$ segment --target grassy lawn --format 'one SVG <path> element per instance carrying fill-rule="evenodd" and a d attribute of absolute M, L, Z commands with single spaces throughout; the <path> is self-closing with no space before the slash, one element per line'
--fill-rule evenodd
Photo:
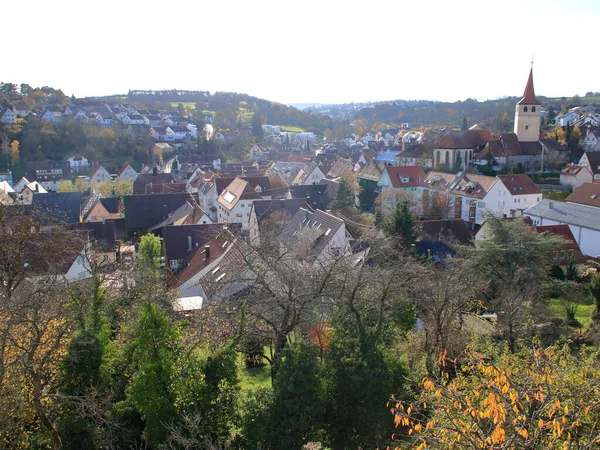
<path fill-rule="evenodd" d="M 179 104 L 180 103 L 185 107 L 189 107 L 193 109 L 195 109 L 196 102 L 170 102 L 170 103 L 173 107 L 177 107 Z"/>
<path fill-rule="evenodd" d="M 239 121 L 242 122 L 250 122 L 254 114 L 254 113 L 251 109 L 240 107 L 239 110 Z"/>
<path fill-rule="evenodd" d="M 543 197 L 552 200 L 561 201 L 565 201 L 565 199 L 572 193 L 570 192 L 557 192 L 543 191 L 544 193 Z"/>
<path fill-rule="evenodd" d="M 266 364 L 261 367 L 255 367 L 242 370 L 241 375 L 240 385 L 243 391 L 247 392 L 255 390 L 262 387 L 271 388 L 271 378 L 270 365 Z"/>
<path fill-rule="evenodd" d="M 296 133 L 300 133 L 304 131 L 303 129 L 298 127 L 287 125 L 282 125 L 281 128 L 282 131 L 284 131 Z"/>
<path fill-rule="evenodd" d="M 575 317 L 577 319 L 584 329 L 588 328 L 591 323 L 592 319 L 592 315 L 594 311 L 595 306 L 592 302 L 591 304 L 579 304 Z M 559 299 L 550 299 L 549 306 L 555 317 L 565 319 L 566 315 Z"/>

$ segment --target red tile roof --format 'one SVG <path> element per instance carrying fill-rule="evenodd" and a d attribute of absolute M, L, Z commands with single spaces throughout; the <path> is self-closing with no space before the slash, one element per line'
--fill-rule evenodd
<path fill-rule="evenodd" d="M 518 103 L 519 105 L 523 104 L 524 105 L 542 105 L 535 96 L 534 89 L 533 79 L 532 68 L 531 68 L 529 76 L 523 96 L 523 97 Z"/>
<path fill-rule="evenodd" d="M 588 206 L 596 207 L 600 207 L 600 183 L 583 183 L 582 185 L 576 188 L 574 192 L 567 197 L 565 201 L 567 202 L 580 204 Z"/>
<path fill-rule="evenodd" d="M 444 149 L 473 149 L 485 146 L 488 141 L 491 140 L 491 136 L 488 130 L 453 130 L 447 134 L 436 144 L 435 148 Z"/>
<path fill-rule="evenodd" d="M 501 175 L 496 175 L 502 182 L 506 187 L 511 195 L 517 195 L 542 194 L 542 192 L 531 179 L 528 175 L 524 174 L 505 174 Z"/>
<path fill-rule="evenodd" d="M 385 170 L 387 171 L 389 177 L 393 187 L 396 188 L 404 188 L 421 186 L 424 180 L 426 175 L 422 166 L 386 166 Z M 402 182 L 402 178 L 408 179 L 408 182 Z"/>

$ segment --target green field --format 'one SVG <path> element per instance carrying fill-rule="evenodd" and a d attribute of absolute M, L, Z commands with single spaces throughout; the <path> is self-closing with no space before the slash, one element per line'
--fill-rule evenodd
<path fill-rule="evenodd" d="M 184 107 L 189 107 L 193 109 L 195 109 L 196 102 L 170 102 L 171 106 L 176 107 L 181 103 Z"/>
<path fill-rule="evenodd" d="M 282 131 L 285 131 L 295 133 L 300 133 L 305 131 L 301 128 L 295 126 L 287 125 L 282 125 L 281 128 Z"/>
<path fill-rule="evenodd" d="M 585 329 L 589 327 L 592 321 L 592 315 L 596 306 L 592 303 L 590 304 L 579 304 L 576 312 L 575 317 L 579 322 L 582 326 Z M 559 299 L 551 299 L 548 305 L 555 317 L 565 319 L 566 315 L 564 310 Z"/>
<path fill-rule="evenodd" d="M 566 103 L 571 104 L 589 105 L 598 104 L 600 107 L 600 97 L 566 97 Z M 547 101 L 551 103 L 560 103 L 562 102 L 561 98 L 547 98 Z"/>
<path fill-rule="evenodd" d="M 242 391 L 250 392 L 260 388 L 271 388 L 271 378 L 270 365 L 266 364 L 263 366 L 250 368 L 242 370 L 240 384 Z"/>

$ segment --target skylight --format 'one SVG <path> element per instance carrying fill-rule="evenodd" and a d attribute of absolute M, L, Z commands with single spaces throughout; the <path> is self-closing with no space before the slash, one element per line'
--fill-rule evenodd
<path fill-rule="evenodd" d="M 227 191 L 226 191 L 223 196 L 224 200 L 228 202 L 228 203 L 232 203 L 235 199 L 237 197 L 231 193 Z"/>
<path fill-rule="evenodd" d="M 590 198 L 593 199 L 595 199 L 599 196 L 596 194 L 592 194 Z"/>
<path fill-rule="evenodd" d="M 325 231 L 325 236 L 327 236 L 331 233 L 331 229 L 329 229 L 331 228 L 327 229 L 326 233 Z"/>
<path fill-rule="evenodd" d="M 216 268 L 211 271 L 211 272 L 213 275 L 218 271 L 220 270 L 220 266 L 217 266 Z"/>
<path fill-rule="evenodd" d="M 223 273 L 217 277 L 215 281 L 217 282 L 221 280 L 225 277 L 225 275 L 227 274 Z"/>

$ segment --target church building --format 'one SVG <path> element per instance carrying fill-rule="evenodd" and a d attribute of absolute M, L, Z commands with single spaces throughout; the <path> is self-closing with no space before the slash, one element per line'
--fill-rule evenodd
<path fill-rule="evenodd" d="M 473 165 L 485 165 L 492 161 L 495 167 L 507 166 L 511 167 L 519 163 L 524 165 L 528 169 L 540 164 L 542 152 L 562 152 L 567 150 L 562 145 L 551 139 L 541 139 L 541 104 L 535 96 L 532 70 L 531 68 L 522 99 L 516 103 L 514 133 L 502 133 L 493 138 L 489 131 L 474 127 L 468 130 L 454 130 L 445 135 L 436 145 L 434 149 L 434 167 L 448 170 L 457 169 L 464 169 Z"/>

